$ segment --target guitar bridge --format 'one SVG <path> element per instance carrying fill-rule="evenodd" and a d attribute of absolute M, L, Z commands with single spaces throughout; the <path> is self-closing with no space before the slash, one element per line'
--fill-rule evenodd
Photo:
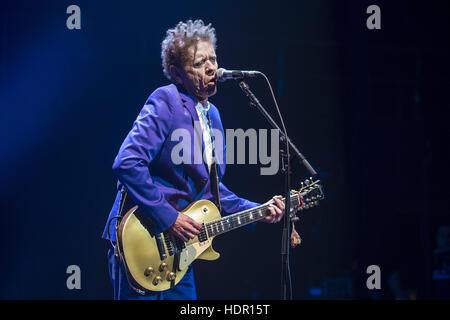
<path fill-rule="evenodd" d="M 163 235 L 164 240 L 169 256 L 173 256 L 175 252 L 170 235 L 166 232 L 164 232 Z"/>
<path fill-rule="evenodd" d="M 184 242 L 180 239 L 171 235 L 167 232 L 164 232 L 163 235 L 164 241 L 166 245 L 167 250 L 170 256 L 171 256 L 179 252 L 180 252 L 186 247 Z"/>

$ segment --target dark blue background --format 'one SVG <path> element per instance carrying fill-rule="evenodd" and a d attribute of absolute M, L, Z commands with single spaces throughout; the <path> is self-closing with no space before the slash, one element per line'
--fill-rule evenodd
<path fill-rule="evenodd" d="M 109 299 L 113 297 L 106 262 L 107 242 L 99 238 L 115 196 L 116 181 L 111 170 L 113 159 L 148 95 L 157 87 L 168 83 L 161 69 L 160 44 L 167 30 L 181 20 L 200 18 L 217 29 L 219 66 L 231 69 L 262 70 L 270 79 L 276 92 L 289 135 L 323 177 L 327 199 L 320 206 L 304 213 L 298 226 L 304 243 L 292 252 L 291 267 L 295 299 L 335 298 L 394 298 L 387 281 L 392 273 L 399 271 L 419 299 L 437 295 L 431 276 L 431 251 L 435 246 L 436 226 L 448 223 L 449 137 L 448 117 L 449 87 L 448 2 L 372 1 L 204 1 L 78 1 L 2 1 L 0 7 L 1 42 L 0 47 L 0 130 L 3 143 L 0 149 L 1 249 L 1 299 Z M 215 239 L 215 249 L 223 254 L 218 261 L 196 263 L 198 294 L 200 299 L 279 299 L 280 257 L 280 225 L 260 224 L 255 232 L 240 230 Z M 229 165 L 223 181 L 238 195 L 260 203 L 283 191 L 283 175 L 259 176 L 259 166 Z M 234 82 L 219 84 L 218 94 L 211 99 L 219 108 L 225 128 L 268 128 L 264 118 L 249 106 L 246 98 Z M 379 264 L 382 274 L 382 289 L 375 295 L 366 288 L 366 267 Z M 248 80 L 252 89 L 276 119 L 276 113 L 263 80 Z M 373 3 L 381 7 L 382 30 L 368 30 L 366 8 Z M 81 30 L 68 30 L 66 9 L 71 3 L 81 7 Z M 68 290 L 66 268 L 73 263 L 81 268 L 81 290 Z M 309 173 L 295 163 L 292 181 L 295 188 Z"/>

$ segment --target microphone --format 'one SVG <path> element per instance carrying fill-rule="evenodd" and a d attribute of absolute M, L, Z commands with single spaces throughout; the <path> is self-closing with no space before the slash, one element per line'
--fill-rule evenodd
<path fill-rule="evenodd" d="M 245 71 L 231 70 L 227 70 L 223 68 L 219 68 L 216 72 L 216 76 L 217 80 L 222 82 L 231 79 L 236 79 L 234 80 L 241 79 L 251 77 L 255 77 L 261 74 L 261 72 L 257 71 Z"/>

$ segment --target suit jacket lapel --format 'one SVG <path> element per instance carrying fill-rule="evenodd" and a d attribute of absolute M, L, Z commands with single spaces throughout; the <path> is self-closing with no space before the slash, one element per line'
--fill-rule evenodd
<path fill-rule="evenodd" d="M 217 173 L 220 181 L 225 171 L 225 158 L 226 156 L 224 152 L 225 142 L 225 132 L 221 130 L 221 128 L 218 117 L 212 116 L 215 114 L 211 112 L 210 113 L 212 131 L 213 133 L 215 129 L 216 130 L 222 133 L 222 142 L 221 144 L 215 143 L 215 140 L 213 141 L 215 150 L 217 156 L 219 151 L 221 154 L 221 159 L 219 156 L 216 160 L 220 161 L 217 165 Z M 222 148 L 222 150 L 217 150 L 218 146 Z M 217 136 L 216 139 L 218 138 Z"/>
<path fill-rule="evenodd" d="M 209 171 L 206 163 L 203 159 L 203 150 L 205 149 L 205 145 L 203 139 L 203 134 L 201 130 L 200 122 L 197 111 L 195 106 L 197 102 L 190 96 L 186 94 L 177 86 L 183 105 L 187 108 L 191 115 L 192 119 L 192 123 L 194 127 L 193 129 L 194 135 L 200 134 L 201 144 L 201 150 L 199 150 L 202 157 L 201 159 L 202 163 L 200 164 L 193 164 L 200 167 L 203 167 L 200 170 L 202 176 L 209 179 Z M 192 147 L 194 148 L 194 140 L 191 140 Z M 195 132 L 196 128 L 199 132 Z M 196 135 L 193 139 L 197 139 Z M 194 125 L 197 124 L 197 129 Z"/>

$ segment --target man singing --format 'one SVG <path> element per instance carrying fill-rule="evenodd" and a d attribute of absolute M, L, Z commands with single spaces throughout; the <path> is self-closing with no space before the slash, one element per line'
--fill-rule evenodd
<path fill-rule="evenodd" d="M 215 50 L 216 42 L 215 29 L 199 20 L 184 22 L 179 22 L 174 28 L 167 31 L 161 50 L 163 72 L 172 84 L 158 88 L 149 97 L 121 146 L 113 165 L 113 170 L 123 188 L 119 191 L 109 217 L 117 216 L 122 191 L 127 190 L 127 195 L 149 221 L 154 232 L 159 233 L 168 231 L 185 242 L 197 236 L 202 226 L 187 215 L 179 213 L 192 202 L 202 199 L 208 199 L 221 206 L 223 216 L 252 208 L 260 204 L 238 197 L 221 182 L 225 169 L 225 164 L 215 161 L 215 144 L 211 137 L 212 130 L 219 130 L 224 133 L 218 109 L 207 100 L 216 93 L 216 73 L 218 66 Z M 182 280 L 171 289 L 143 296 L 135 292 L 128 283 L 122 264 L 114 254 L 114 250 L 110 248 L 108 253 L 110 277 L 113 284 L 115 299 L 197 299 L 192 264 Z M 203 142 L 196 146 L 191 138 L 192 148 L 202 148 L 201 163 L 187 163 L 175 164 L 172 158 L 172 149 L 180 141 L 172 141 L 171 134 L 175 129 L 185 129 L 194 137 L 196 133 L 195 127 L 200 127 Z M 271 223 L 280 221 L 284 213 L 284 204 L 280 196 L 276 196 L 268 201 L 274 204 L 269 206 L 270 214 L 263 221 Z M 114 222 L 104 228 L 103 238 L 115 241 Z M 221 143 L 223 150 L 223 159 L 225 159 L 225 143 Z"/>

